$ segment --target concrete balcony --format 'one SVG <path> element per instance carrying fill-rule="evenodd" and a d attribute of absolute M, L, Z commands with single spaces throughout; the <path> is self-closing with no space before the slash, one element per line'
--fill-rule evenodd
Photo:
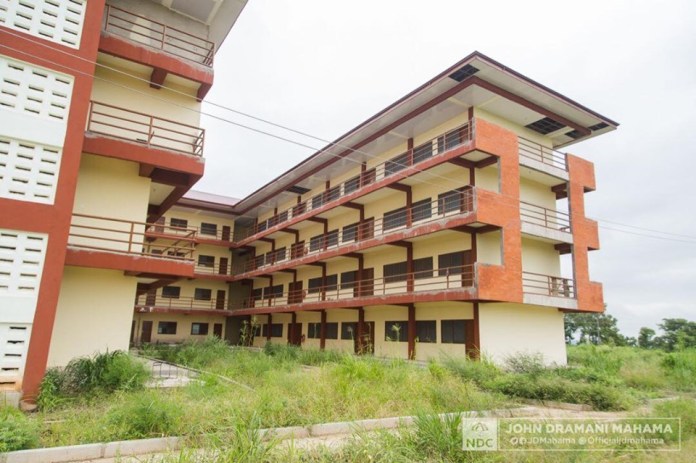
<path fill-rule="evenodd" d="M 520 201 L 521 232 L 525 234 L 545 239 L 557 243 L 564 243 L 573 244 L 573 239 L 570 215 L 564 212 Z"/>
<path fill-rule="evenodd" d="M 565 153 L 560 152 L 544 146 L 540 144 L 522 137 L 518 137 L 519 161 L 521 167 L 527 167 L 533 170 L 529 175 L 532 179 L 553 185 L 560 183 L 558 180 L 568 181 L 569 177 L 567 157 Z"/>
<path fill-rule="evenodd" d="M 195 240 L 188 234 L 156 243 L 152 242 L 148 243 L 146 230 L 155 224 L 150 224 L 104 217 L 74 213 L 69 233 L 66 265 L 106 269 L 124 270 L 128 275 L 143 276 L 193 277 L 194 270 L 193 257 Z"/>
<path fill-rule="evenodd" d="M 166 76 L 170 74 L 192 81 L 198 88 L 196 94 L 199 101 L 205 97 L 213 82 L 213 59 L 215 51 L 215 44 L 209 40 L 125 9 L 106 4 L 99 47 L 99 51 L 118 58 L 138 63 L 151 68 L 150 87 L 159 88 L 164 84 Z"/>
<path fill-rule="evenodd" d="M 572 279 L 523 271 L 522 277 L 523 281 L 523 300 L 525 304 L 531 304 L 556 307 L 566 309 L 577 309 L 578 305 L 575 281 Z"/>
<path fill-rule="evenodd" d="M 174 313 L 190 315 L 230 316 L 231 312 L 225 310 L 228 302 L 226 299 L 220 299 L 212 298 L 208 300 L 204 300 L 187 297 L 180 298 L 157 296 L 149 294 L 143 294 L 138 296 L 135 302 L 134 309 L 134 313 Z"/>
<path fill-rule="evenodd" d="M 235 231 L 236 246 L 244 246 L 292 225 L 332 209 L 360 197 L 440 164 L 462 157 L 465 162 L 468 155 L 486 159 L 487 155 L 480 153 L 473 154 L 473 142 L 475 137 L 474 124 L 472 121 L 433 138 L 408 151 L 383 162 L 363 172 L 359 175 L 331 188 L 288 209 L 280 212 L 270 219 L 261 222 L 245 230 L 240 228 Z"/>

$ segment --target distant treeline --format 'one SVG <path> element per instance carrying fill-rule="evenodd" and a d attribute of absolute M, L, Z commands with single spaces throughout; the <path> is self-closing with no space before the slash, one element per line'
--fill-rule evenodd
<path fill-rule="evenodd" d="M 637 338 L 626 336 L 620 333 L 617 324 L 617 319 L 613 316 L 606 313 L 567 313 L 565 317 L 565 332 L 566 342 L 570 344 L 582 343 L 603 344 L 608 344 L 620 346 L 636 346 L 649 349 L 660 349 L 668 351 L 682 350 L 688 348 L 696 348 L 696 322 L 678 318 L 665 318 L 658 326 L 660 331 L 659 336 L 655 329 L 647 327 L 642 327 Z"/>

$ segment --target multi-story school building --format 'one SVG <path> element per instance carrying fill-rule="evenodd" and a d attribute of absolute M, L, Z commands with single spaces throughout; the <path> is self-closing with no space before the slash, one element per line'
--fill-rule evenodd
<path fill-rule="evenodd" d="M 595 189 L 593 164 L 560 149 L 617 128 L 617 123 L 477 52 L 470 55 L 242 200 L 190 190 L 204 171 L 205 137 L 198 110 L 213 81 L 213 56 L 244 7 L 245 0 L 9 0 L 0 1 L 0 389 L 32 398 L 47 367 L 64 365 L 74 357 L 150 342 L 175 342 L 215 335 L 235 344 L 261 345 L 272 342 L 422 360 L 443 355 L 484 355 L 498 361 L 518 352 L 541 353 L 546 362 L 565 363 L 563 313 L 570 311 L 603 311 L 602 286 L 589 278 L 588 252 L 599 248 L 597 223 L 585 217 L 584 194 Z"/>

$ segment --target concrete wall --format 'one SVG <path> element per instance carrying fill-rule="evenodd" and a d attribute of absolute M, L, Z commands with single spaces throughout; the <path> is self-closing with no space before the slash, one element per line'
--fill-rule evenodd
<path fill-rule="evenodd" d="M 564 314 L 555 308 L 516 304 L 502 304 L 486 303 L 479 306 L 480 349 L 483 356 L 499 363 L 504 363 L 508 357 L 523 354 L 542 354 L 545 364 L 554 364 L 565 365 L 567 361 L 564 331 Z"/>
<path fill-rule="evenodd" d="M 129 337 L 137 280 L 132 277 L 126 277 L 119 271 L 66 267 L 64 272 L 56 316 L 49 353 L 48 366 L 64 366 L 75 357 L 90 356 L 98 352 L 121 350 L 127 350 L 129 346 Z"/>

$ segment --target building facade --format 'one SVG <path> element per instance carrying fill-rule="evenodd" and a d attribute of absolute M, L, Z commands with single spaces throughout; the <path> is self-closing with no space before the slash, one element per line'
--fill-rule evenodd
<path fill-rule="evenodd" d="M 213 56 L 243 8 L 245 1 L 26 0 L 0 3 L 0 119 L 0 388 L 32 398 L 47 367 L 64 365 L 74 357 L 151 342 L 177 342 L 214 335 L 235 343 L 259 346 L 272 342 L 422 360 L 443 355 L 484 355 L 498 361 L 519 352 L 541 353 L 547 363 L 565 363 L 563 316 L 565 311 L 603 311 L 602 286 L 589 278 L 588 252 L 599 248 L 597 223 L 585 217 L 583 196 L 595 188 L 593 164 L 557 149 L 613 130 L 619 124 L 475 52 L 242 200 L 190 191 L 204 171 L 205 132 L 199 121 L 200 103 L 213 82 Z"/>
<path fill-rule="evenodd" d="M 115 0 L 0 0 L 0 349 L 0 390 L 33 398 L 47 367 L 64 365 L 72 358 L 106 350 L 127 349 L 137 288 L 169 278 L 193 277 L 195 240 L 187 235 L 170 242 L 152 239 L 157 233 L 151 226 L 203 175 L 204 129 L 200 128 L 200 103 L 213 83 L 213 57 L 244 6 L 245 0 L 157 1 Z"/>

